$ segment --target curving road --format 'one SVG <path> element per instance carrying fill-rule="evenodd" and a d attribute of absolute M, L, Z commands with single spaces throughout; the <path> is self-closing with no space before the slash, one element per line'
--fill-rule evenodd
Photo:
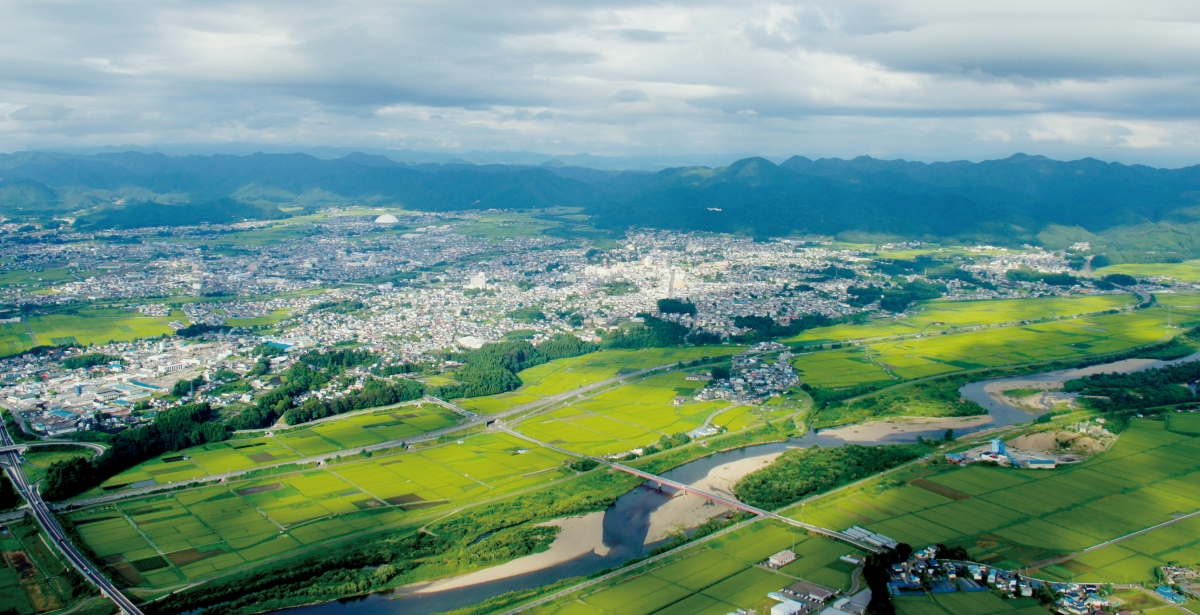
<path fill-rule="evenodd" d="M 126 615 L 142 615 L 141 611 L 125 596 L 75 548 L 34 486 L 30 485 L 22 469 L 20 455 L 14 449 L 0 453 L 0 461 L 3 461 L 8 474 L 18 491 L 28 504 L 36 519 L 50 538 L 78 571 L 121 609 Z M 0 446 L 10 447 L 14 445 L 4 425 L 0 422 Z"/>

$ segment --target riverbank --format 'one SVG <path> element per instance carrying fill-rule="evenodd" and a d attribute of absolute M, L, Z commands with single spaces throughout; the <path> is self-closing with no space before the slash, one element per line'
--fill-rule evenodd
<path fill-rule="evenodd" d="M 435 582 L 414 593 L 432 593 L 506 579 L 556 566 L 588 554 L 594 554 L 604 557 L 610 550 L 604 543 L 604 511 L 584 515 L 554 520 L 540 525 L 555 526 L 562 528 L 548 550 L 465 575 Z"/>
<path fill-rule="evenodd" d="M 671 535 L 698 526 L 713 517 L 731 511 L 731 507 L 713 502 L 700 496 L 689 493 L 680 493 L 651 513 L 645 544 L 649 544 L 667 538 Z M 705 476 L 690 484 L 698 489 L 737 500 L 732 488 L 741 478 L 770 464 L 785 451 L 778 451 L 757 456 L 743 458 L 712 468 Z"/>

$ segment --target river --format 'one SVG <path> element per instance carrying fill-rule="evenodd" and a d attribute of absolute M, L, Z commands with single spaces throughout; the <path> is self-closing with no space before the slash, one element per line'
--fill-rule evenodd
<path fill-rule="evenodd" d="M 605 554 L 590 553 L 535 571 L 455 589 L 423 593 L 399 590 L 286 610 L 288 615 L 430 615 L 475 604 L 504 593 L 542 586 L 567 578 L 585 576 L 620 565 L 631 559 L 645 555 L 662 542 L 646 543 L 652 514 L 672 499 L 673 495 L 642 484 L 621 497 L 603 513 L 603 545 L 608 548 Z M 988 411 L 988 416 L 966 424 L 962 419 L 939 419 L 921 423 L 918 430 L 869 430 L 853 427 L 814 431 L 791 441 L 758 445 L 717 453 L 688 463 L 664 473 L 663 477 L 693 485 L 708 476 L 713 470 L 730 463 L 781 453 L 790 448 L 835 447 L 849 443 L 879 444 L 915 441 L 918 436 L 941 437 L 949 424 L 959 434 L 1008 426 L 1030 420 L 1037 415 L 1005 403 L 998 391 L 1025 386 L 1048 386 L 1093 373 L 1108 372 L 1128 373 L 1200 359 L 1200 353 L 1174 361 L 1130 360 L 1078 369 L 968 383 L 959 390 L 963 396 L 978 403 Z"/>

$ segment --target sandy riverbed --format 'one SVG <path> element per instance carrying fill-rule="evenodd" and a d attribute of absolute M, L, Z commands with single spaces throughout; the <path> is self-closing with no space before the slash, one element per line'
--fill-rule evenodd
<path fill-rule="evenodd" d="M 729 511 L 730 507 L 718 504 L 694 494 L 682 493 L 651 513 L 649 520 L 649 527 L 646 539 L 647 544 L 666 538 L 672 533 L 701 524 L 712 517 Z M 714 468 L 702 479 L 691 484 L 696 488 L 734 499 L 733 486 L 744 476 L 773 462 L 782 452 L 737 460 Z"/>
<path fill-rule="evenodd" d="M 900 434 L 951 429 L 957 430 L 970 428 L 975 429 L 990 424 L 993 419 L 989 416 L 973 416 L 971 417 L 898 417 L 858 424 L 820 430 L 820 435 L 840 438 L 852 443 L 860 442 L 879 443 L 884 441 L 888 436 Z"/>
<path fill-rule="evenodd" d="M 435 582 L 420 589 L 415 593 L 427 593 L 459 588 L 502 579 L 540 570 L 568 561 L 585 554 L 594 552 L 602 556 L 609 552 L 603 541 L 603 528 L 604 512 L 596 512 L 585 515 L 553 520 L 544 525 L 557 525 L 562 528 L 548 550 L 465 575 Z"/>

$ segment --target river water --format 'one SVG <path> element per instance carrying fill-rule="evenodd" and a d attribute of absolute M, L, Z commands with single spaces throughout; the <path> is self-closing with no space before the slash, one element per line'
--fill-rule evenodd
<path fill-rule="evenodd" d="M 604 544 L 610 549 L 604 556 L 590 553 L 544 569 L 462 588 L 420 594 L 394 591 L 285 610 L 288 615 L 427 615 L 468 606 L 508 592 L 543 586 L 567 578 L 585 576 L 620 565 L 631 559 L 645 555 L 660 543 L 645 544 L 652 513 L 673 498 L 670 493 L 642 485 L 625 494 L 606 510 L 603 525 Z M 664 473 L 663 477 L 691 485 L 704 478 L 714 469 L 731 462 L 782 452 L 790 448 L 806 448 L 811 446 L 836 447 L 849 443 L 866 444 L 883 444 L 915 441 L 917 436 L 935 438 L 944 435 L 944 427 L 935 427 L 926 431 L 886 434 L 867 439 L 859 439 L 847 435 L 846 439 L 823 432 L 811 431 L 803 437 L 784 442 L 757 445 L 718 453 L 688 463 Z M 993 384 L 1026 383 L 1055 383 L 1082 376 L 1081 370 L 1062 370 L 1027 376 L 980 381 L 965 385 L 959 390 L 963 396 L 978 403 L 988 411 L 991 421 L 976 426 L 956 429 L 958 434 L 1007 426 L 1030 420 L 1036 415 L 1003 402 L 1000 396 L 987 391 Z M 1102 371 L 1132 372 L 1200 359 L 1200 352 L 1188 357 L 1172 361 L 1126 361 L 1087 368 L 1087 374 Z"/>

